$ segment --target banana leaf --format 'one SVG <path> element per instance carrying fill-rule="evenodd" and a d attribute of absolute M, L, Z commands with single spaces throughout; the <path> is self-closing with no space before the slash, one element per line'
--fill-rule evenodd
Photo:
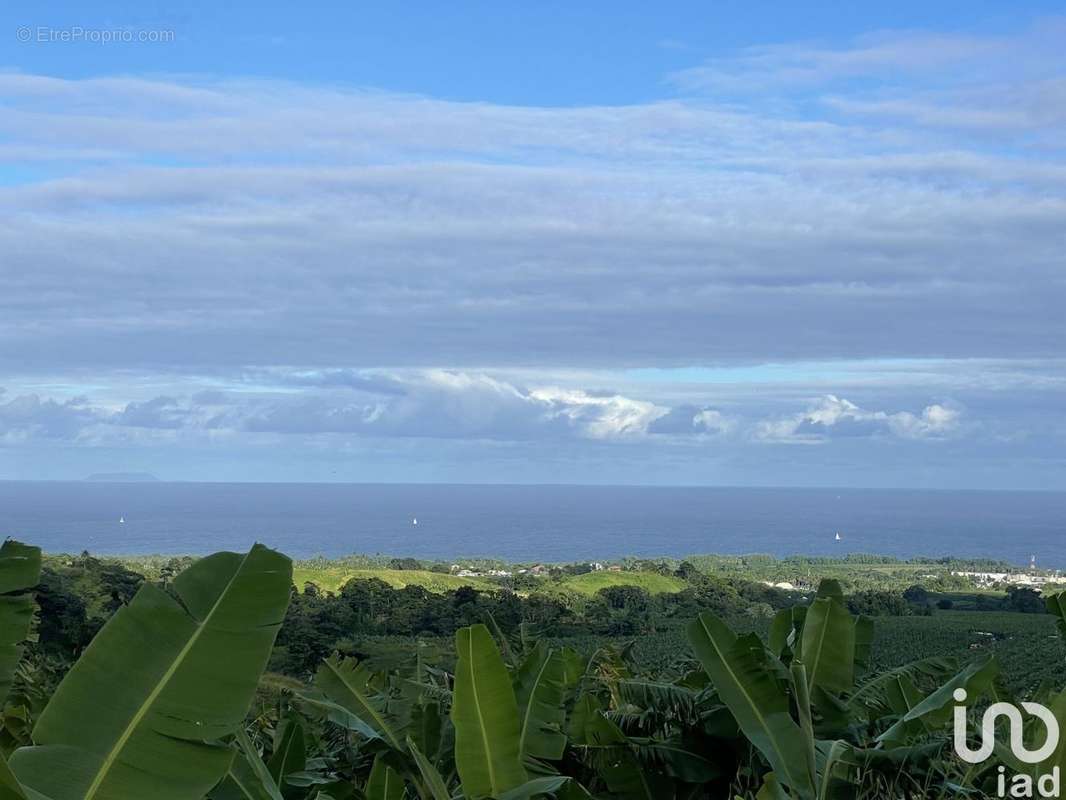
<path fill-rule="evenodd" d="M 907 678 L 911 683 L 919 679 L 934 679 L 941 680 L 949 673 L 958 669 L 957 661 L 948 657 L 935 656 L 914 661 L 899 667 L 882 672 L 868 680 L 859 687 L 847 698 L 847 706 L 854 714 L 864 710 L 872 720 L 894 711 L 899 713 L 892 701 L 890 694 L 901 677 Z"/>
<path fill-rule="evenodd" d="M 464 792 L 469 798 L 495 797 L 526 782 L 528 775 L 521 761 L 520 728 L 518 708 L 510 677 L 487 627 L 481 624 L 458 630 L 456 634 L 457 663 L 451 716 L 455 730 L 455 760 Z"/>
<path fill-rule="evenodd" d="M 38 800 L 40 796 L 30 792 L 21 786 L 19 782 L 12 772 L 7 762 L 0 756 L 0 800 Z"/>
<path fill-rule="evenodd" d="M 437 769 L 410 738 L 407 738 L 407 745 L 410 753 L 422 777 L 424 785 L 431 795 L 432 800 L 451 800 L 451 796 L 443 779 Z"/>
<path fill-rule="evenodd" d="M 876 738 L 881 744 L 898 744 L 906 739 L 913 727 L 911 723 L 915 720 L 921 720 L 927 727 L 934 728 L 941 726 L 950 719 L 955 701 L 953 695 L 954 691 L 959 688 L 965 689 L 972 704 L 979 696 L 990 689 L 998 672 L 998 664 L 993 655 L 983 660 L 972 662 L 948 681 L 932 692 L 900 718 L 886 731 Z"/>
<path fill-rule="evenodd" d="M 576 686 L 584 675 L 588 665 L 588 660 L 571 647 L 565 647 L 560 650 L 560 658 L 562 659 L 564 667 L 564 683 L 568 686 Z"/>
<path fill-rule="evenodd" d="M 792 798 L 777 779 L 774 773 L 771 772 L 765 775 L 763 784 L 756 796 L 756 800 L 792 800 Z"/>
<path fill-rule="evenodd" d="M 402 800 L 405 790 L 404 782 L 401 776 L 387 764 L 383 756 L 378 756 L 374 762 L 364 792 L 367 800 Z"/>
<path fill-rule="evenodd" d="M 273 753 L 266 766 L 276 785 L 285 793 L 286 776 L 301 772 L 307 767 L 305 734 L 303 726 L 299 718 L 290 715 L 282 722 L 277 735 Z"/>
<path fill-rule="evenodd" d="M 39 583 L 41 568 L 41 552 L 39 548 L 26 545 L 13 540 L 6 540 L 0 548 L 0 706 L 8 696 L 15 671 L 23 652 L 21 644 L 28 636 L 34 609 L 34 602 L 31 589 Z"/>
<path fill-rule="evenodd" d="M 801 630 L 807 609 L 803 606 L 791 606 L 777 612 L 772 621 L 768 636 L 768 645 L 771 653 L 776 657 L 782 657 L 787 648 L 794 648 L 798 631 Z"/>
<path fill-rule="evenodd" d="M 245 731 L 242 729 L 237 731 L 236 740 L 239 749 L 222 783 L 211 792 L 211 800 L 282 800 L 281 791 Z"/>
<path fill-rule="evenodd" d="M 807 669 L 808 684 L 810 688 L 818 687 L 831 692 L 845 692 L 853 688 L 856 641 L 855 636 L 855 620 L 840 601 L 831 596 L 820 596 L 813 601 L 807 611 L 803 625 L 800 655 Z"/>
<path fill-rule="evenodd" d="M 709 612 L 703 612 L 688 626 L 688 638 L 697 656 L 717 689 L 719 697 L 729 708 L 747 739 L 764 755 L 779 781 L 803 796 L 811 796 L 814 790 L 809 774 L 805 738 L 799 726 L 790 715 L 789 699 L 772 670 L 765 648 L 756 637 L 737 637 L 728 627 Z"/>
<path fill-rule="evenodd" d="M 701 784 L 721 776 L 721 769 L 705 755 L 697 751 L 678 737 L 667 739 L 640 738 L 630 737 L 630 743 L 638 759 L 663 771 L 668 775 L 686 783 Z"/>
<path fill-rule="evenodd" d="M 566 696 L 565 665 L 559 652 L 551 650 L 544 641 L 539 641 L 522 664 L 515 676 L 514 683 L 515 694 L 521 716 L 520 747 L 523 756 L 551 760 L 561 759 L 566 746 L 566 737 L 562 730 L 565 719 L 564 701 Z"/>
<path fill-rule="evenodd" d="M 554 794 L 564 787 L 571 779 L 565 776 L 549 776 L 532 779 L 521 785 L 505 792 L 499 796 L 498 800 L 527 800 L 531 798 L 550 794 Z"/>
<path fill-rule="evenodd" d="M 841 603 L 844 603 L 844 595 L 841 585 L 838 580 L 826 578 L 820 581 L 816 595 L 816 599 L 834 599 Z"/>
<path fill-rule="evenodd" d="M 258 544 L 247 554 L 219 553 L 196 562 L 172 582 L 173 595 L 153 583 L 142 586 L 129 605 L 119 610 L 98 634 L 55 691 L 33 730 L 34 746 L 19 748 L 11 757 L 11 769 L 22 784 L 54 800 L 127 800 L 135 797 L 156 800 L 199 800 L 227 773 L 235 751 L 218 740 L 235 734 L 249 707 L 289 601 L 292 569 L 289 559 Z"/>
<path fill-rule="evenodd" d="M 1045 602 L 1048 612 L 1054 616 L 1058 626 L 1063 636 L 1066 636 L 1066 592 L 1060 592 L 1047 596 Z"/>
<path fill-rule="evenodd" d="M 672 795 L 670 783 L 664 774 L 644 767 L 637 758 L 634 747 L 618 726 L 604 715 L 601 706 L 594 695 L 586 693 L 579 698 L 570 719 L 569 728 L 571 738 L 577 745 L 586 749 L 594 766 L 602 776 L 612 794 L 627 800 L 655 800 Z"/>
<path fill-rule="evenodd" d="M 439 752 L 441 746 L 444 721 L 442 717 L 439 704 L 435 702 L 428 702 L 415 706 L 412 712 L 410 725 L 407 732 L 408 741 L 413 743 L 424 753 L 434 756 Z"/>
<path fill-rule="evenodd" d="M 371 686 L 372 671 L 354 659 L 345 659 L 334 655 L 320 665 L 315 678 L 316 687 L 334 704 L 361 721 L 379 736 L 385 739 L 397 750 L 403 750 L 402 741 L 399 730 L 389 718 L 385 706 L 376 689 Z"/>

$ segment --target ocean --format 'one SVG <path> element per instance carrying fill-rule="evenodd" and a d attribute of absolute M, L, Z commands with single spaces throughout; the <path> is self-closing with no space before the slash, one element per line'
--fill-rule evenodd
<path fill-rule="evenodd" d="M 568 561 L 637 556 L 680 556 L 699 553 L 805 555 L 872 553 L 901 557 L 926 556 L 990 557 L 1025 565 L 1033 555 L 1040 567 L 1066 567 L 1066 493 L 831 489 L 448 485 L 183 483 L 0 482 L 0 534 L 42 546 L 48 552 L 115 554 L 202 554 L 222 549 L 243 550 L 258 540 L 298 558 L 358 553 L 437 558 L 490 556 L 517 561 Z"/>

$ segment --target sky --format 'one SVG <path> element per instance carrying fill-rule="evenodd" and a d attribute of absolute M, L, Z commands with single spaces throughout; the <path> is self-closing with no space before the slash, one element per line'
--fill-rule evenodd
<path fill-rule="evenodd" d="M 144 471 L 171 480 L 588 483 L 1066 489 L 1066 16 L 1058 3 L 672 3 L 539 3 L 283 4 L 106 2 L 0 8 L 0 479 L 80 479 L 91 473 Z"/>

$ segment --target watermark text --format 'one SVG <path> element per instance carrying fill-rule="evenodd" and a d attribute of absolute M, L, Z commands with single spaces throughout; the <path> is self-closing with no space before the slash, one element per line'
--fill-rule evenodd
<path fill-rule="evenodd" d="M 170 29 L 98 28 L 74 25 L 66 27 L 40 26 L 19 26 L 16 31 L 16 40 L 23 43 L 43 44 L 80 43 L 96 44 L 173 43 L 176 39 L 175 32 Z"/>

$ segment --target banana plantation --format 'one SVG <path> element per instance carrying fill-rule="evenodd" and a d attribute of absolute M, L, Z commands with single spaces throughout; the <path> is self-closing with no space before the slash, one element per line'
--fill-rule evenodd
<path fill-rule="evenodd" d="M 869 667 L 874 622 L 848 612 L 839 584 L 827 579 L 809 604 L 778 611 L 767 637 L 737 633 L 708 611 L 688 622 L 686 643 L 668 669 L 643 670 L 626 647 L 605 646 L 589 654 L 551 645 L 527 625 L 506 636 L 490 618 L 456 632 L 454 668 L 418 654 L 400 668 L 377 672 L 360 660 L 333 655 L 319 665 L 313 681 L 280 681 L 262 677 L 292 593 L 292 564 L 285 556 L 259 545 L 246 554 L 220 553 L 198 560 L 165 585 L 146 583 L 107 622 L 48 697 L 33 697 L 18 678 L 23 644 L 32 635 L 41 553 L 11 540 L 0 551 L 0 691 L 5 694 L 0 800 L 420 800 L 549 798 L 827 800 L 874 798 L 979 798 L 999 796 L 1004 774 L 1023 777 L 1033 787 L 1065 766 L 1066 744 L 1034 764 L 1019 759 L 1001 730 L 990 758 L 975 765 L 956 757 L 952 739 L 959 698 L 965 691 L 971 739 L 978 737 L 981 710 L 991 702 L 1039 702 L 1066 721 L 1066 668 L 1059 686 L 1043 685 L 1023 699 L 1008 697 L 996 658 L 988 655 L 964 664 L 936 656 L 876 674 Z M 1033 750 L 1049 736 L 1041 721 L 1028 718 L 1022 737 Z M 1052 595 L 1047 606 L 1065 626 L 1064 602 Z"/>

